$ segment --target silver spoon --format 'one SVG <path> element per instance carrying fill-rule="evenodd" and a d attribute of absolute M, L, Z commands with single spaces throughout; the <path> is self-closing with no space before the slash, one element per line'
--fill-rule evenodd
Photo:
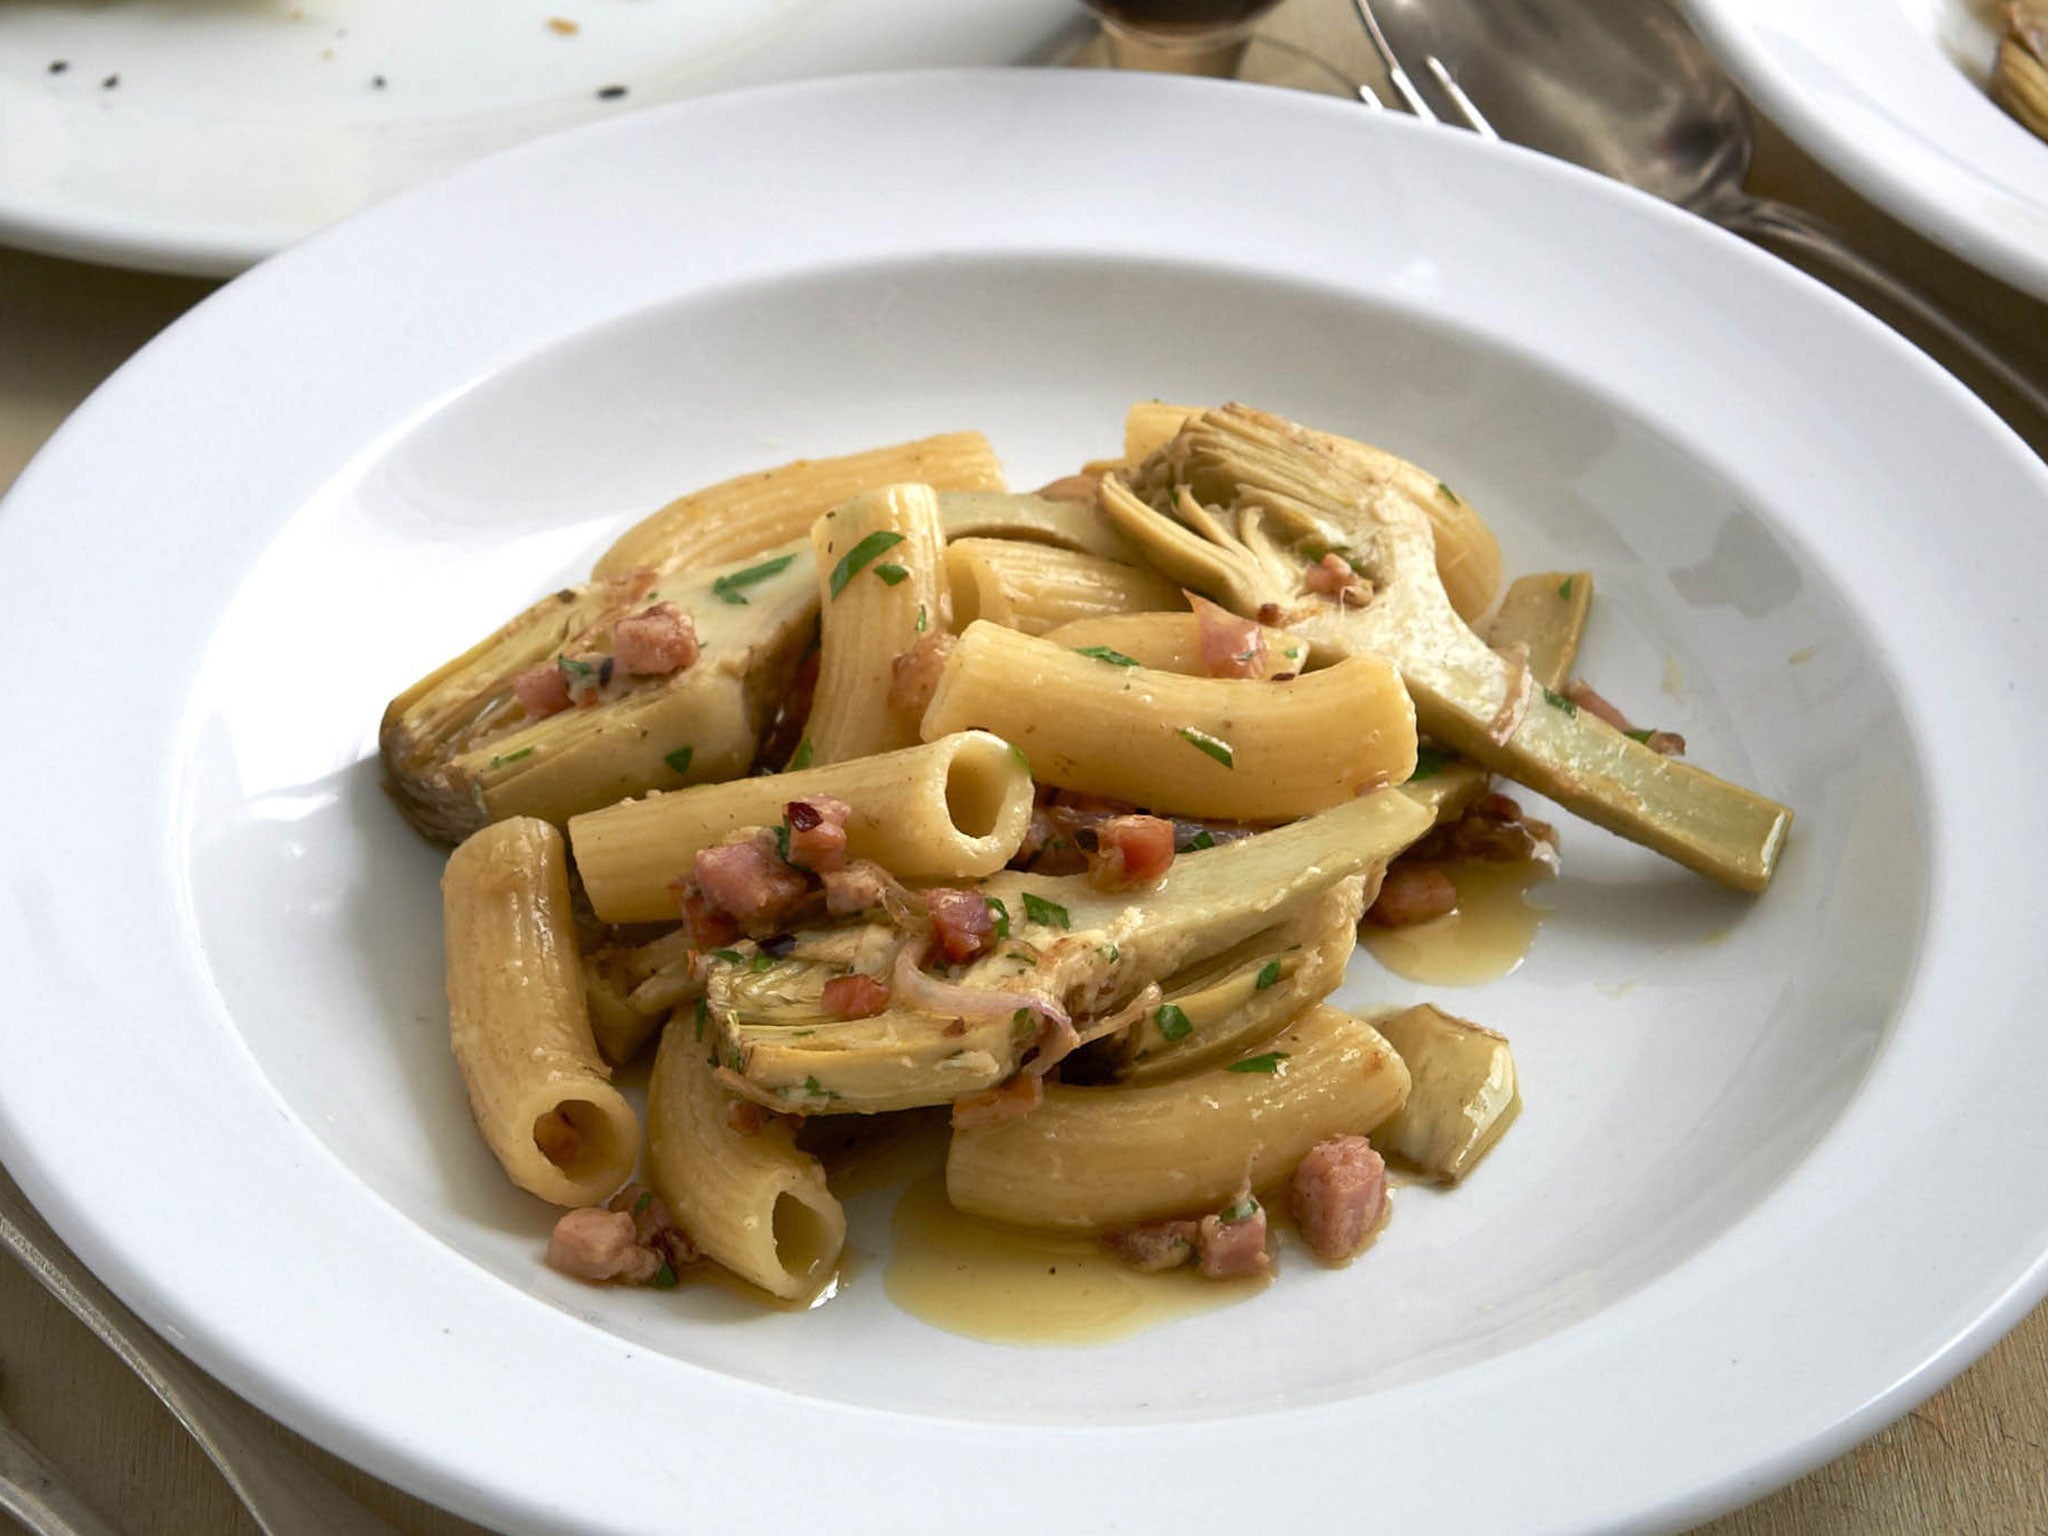
<path fill-rule="evenodd" d="M 1791 205 L 1752 196 L 1742 188 L 1756 141 L 1750 111 L 1728 77 L 1675 11 L 1661 0 L 1353 0 L 1403 99 L 1418 115 L 1443 118 L 1573 162 L 1665 199 L 1745 236 L 1806 257 L 1818 268 L 1883 301 L 1949 346 L 2048 422 L 2048 393 L 1923 296 L 1851 247 L 1828 223 Z"/>

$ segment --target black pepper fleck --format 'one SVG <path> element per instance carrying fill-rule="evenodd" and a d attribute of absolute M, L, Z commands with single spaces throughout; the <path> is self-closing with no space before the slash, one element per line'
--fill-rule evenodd
<path fill-rule="evenodd" d="M 107 75 L 101 82 L 101 89 L 112 89 L 117 87 L 120 81 L 119 73 Z"/>
<path fill-rule="evenodd" d="M 69 69 L 69 61 L 64 59 L 54 59 L 47 65 L 47 72 L 53 75 L 62 74 Z"/>
<path fill-rule="evenodd" d="M 372 75 L 371 84 L 374 89 L 382 90 L 386 88 L 387 84 L 386 77 L 381 74 Z"/>
<path fill-rule="evenodd" d="M 608 85 L 595 92 L 599 100 L 615 100 L 627 96 L 627 87 L 623 85 Z"/>

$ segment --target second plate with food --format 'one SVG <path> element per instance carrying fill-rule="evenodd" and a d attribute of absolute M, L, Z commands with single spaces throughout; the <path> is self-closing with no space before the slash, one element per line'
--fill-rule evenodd
<path fill-rule="evenodd" d="M 836 1526 L 880 1532 L 918 1520 L 1035 1531 L 1043 1510 L 1001 1493 L 1028 1464 L 1108 1525 L 1305 1524 L 1366 1498 L 1388 1522 L 1445 1532 L 1645 1531 L 1704 1519 L 1848 1445 L 1961 1369 L 2042 1293 L 2048 1171 L 2029 1097 L 2048 1055 L 2032 1017 L 2047 967 L 2026 923 L 2033 865 L 1980 768 L 2038 752 L 2048 476 L 2014 436 L 1921 355 L 1819 286 L 1697 221 L 1542 158 L 1300 95 L 1079 73 L 891 75 L 707 99 L 528 146 L 337 226 L 205 303 L 95 395 L 0 503 L 0 612 L 22 655 L 77 632 L 79 581 L 138 638 L 73 646 L 19 710 L 33 752 L 0 760 L 13 923 L 0 928 L 0 1157 L 68 1242 L 149 1319 L 263 1408 L 380 1475 L 502 1530 L 621 1532 L 740 1524 L 801 1457 Z M 1362 1011 L 1431 998 L 1513 1040 L 1523 1111 L 1462 1188 L 1399 1188 L 1392 1223 L 1350 1268 L 1320 1268 L 1291 1246 L 1272 1285 L 1081 1348 L 1004 1345 L 905 1282 L 903 1255 L 931 1251 L 930 1184 L 886 1168 L 849 1188 L 849 1260 L 824 1305 L 779 1312 L 710 1284 L 594 1290 L 541 1266 L 554 1209 L 510 1186 L 478 1136 L 449 1042 L 439 887 L 446 859 L 391 804 L 376 748 L 385 703 L 524 606 L 582 580 L 621 531 L 675 495 L 746 471 L 975 428 L 1018 488 L 1121 454 L 1127 408 L 1151 399 L 1254 404 L 1394 451 L 1496 530 L 1509 572 L 1592 570 L 1598 585 L 1580 671 L 1643 723 L 1684 734 L 1689 758 L 1797 812 L 1769 891 L 1738 894 L 1561 814 L 1562 869 L 1528 960 L 1501 981 L 1446 990 L 1357 961 L 1337 1001 Z M 1172 743 L 1206 773 L 1234 745 L 1222 721 Z M 731 611 L 772 602 L 774 573 L 726 576 Z M 1980 519 L 1966 537 L 1928 512 L 1933 488 Z"/>
<path fill-rule="evenodd" d="M 1990 98 L 2003 6 L 1988 0 L 1817 0 L 1789 6 L 1765 0 L 1681 0 L 1694 24 L 1756 103 L 1812 154 L 1868 199 L 1930 239 L 2037 298 L 2048 299 L 2048 142 L 2031 132 Z"/>

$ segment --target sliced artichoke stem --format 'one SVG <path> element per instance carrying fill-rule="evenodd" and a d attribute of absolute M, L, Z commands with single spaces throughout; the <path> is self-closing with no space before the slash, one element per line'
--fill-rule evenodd
<path fill-rule="evenodd" d="M 1423 733 L 1601 825 L 1722 883 L 1754 893 L 1767 887 L 1791 821 L 1790 809 L 1687 764 L 1663 757 L 1563 701 L 1537 690 L 1525 711 L 1513 707 L 1519 668 L 1480 640 L 1453 609 L 1435 570 L 1430 519 L 1398 483 L 1367 480 L 1310 434 L 1263 413 L 1236 406 L 1200 415 L 1134 473 L 1133 484 L 1170 509 L 1183 489 L 1207 507 L 1227 509 L 1236 531 L 1229 543 L 1206 542 L 1114 477 L 1104 483 L 1103 510 L 1163 571 L 1249 616 L 1278 608 L 1281 622 L 1307 637 L 1319 662 L 1364 652 L 1386 656 L 1401 670 Z M 1355 605 L 1307 593 L 1303 571 L 1318 559 L 1316 543 L 1337 548 L 1372 587 L 1367 600 Z M 1274 538 L 1275 526 L 1304 542 Z"/>
<path fill-rule="evenodd" d="M 1142 564 L 1141 556 L 1092 503 L 1053 500 L 1029 494 L 958 491 L 938 493 L 937 502 L 948 539 L 993 537 L 1049 545 L 1078 553 L 1091 554 L 1129 564 Z"/>
<path fill-rule="evenodd" d="M 1504 655 L 1521 645 L 1534 681 L 1540 687 L 1562 694 L 1568 687 L 1589 614 L 1593 593 L 1593 576 L 1587 571 L 1564 572 L 1551 571 L 1522 576 L 1511 583 L 1485 633 L 1490 648 Z"/>
<path fill-rule="evenodd" d="M 1034 998 L 1092 1017 L 1114 1012 L 1151 984 L 1289 919 L 1332 888 L 1391 858 L 1432 826 L 1432 814 L 1391 789 L 1267 832 L 1178 857 L 1160 886 L 1113 895 L 1097 891 L 1084 876 L 1040 877 L 1006 872 L 972 885 L 1009 913 L 1010 937 L 960 973 L 958 986 L 1007 997 Z M 867 1020 L 829 1020 L 820 1006 L 824 984 L 848 969 L 799 937 L 794 952 L 755 971 L 756 944 L 734 945 L 739 961 L 715 964 L 706 989 L 709 1021 L 719 1034 L 722 1058 L 752 1083 L 806 1113 L 870 1112 L 946 1103 L 1011 1077 L 1040 1035 L 1039 1017 L 1027 1011 L 964 1021 L 896 1005 Z M 877 954 L 859 966 L 869 974 L 887 974 Z"/>
<path fill-rule="evenodd" d="M 1439 763 L 1426 756 L 1423 761 L 1430 764 L 1429 770 L 1400 787 L 1400 792 L 1433 815 L 1436 826 L 1445 826 L 1459 818 L 1487 793 L 1492 777 L 1488 771 L 1466 758 L 1449 757 Z"/>
<path fill-rule="evenodd" d="M 1456 1183 L 1485 1156 L 1520 1111 L 1518 1080 L 1508 1041 L 1501 1035 L 1424 1003 L 1373 1021 L 1401 1057 L 1411 1077 L 1411 1091 L 1402 1109 L 1371 1133 L 1375 1146 L 1437 1181 Z"/>

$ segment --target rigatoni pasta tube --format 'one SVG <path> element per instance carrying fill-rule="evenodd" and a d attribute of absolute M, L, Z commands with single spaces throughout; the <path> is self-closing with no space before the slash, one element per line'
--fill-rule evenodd
<path fill-rule="evenodd" d="M 817 562 L 821 612 L 819 672 L 806 733 L 814 763 L 824 765 L 916 745 L 918 723 L 890 706 L 894 662 L 925 634 L 951 628 L 944 562 L 945 537 L 934 492 L 926 485 L 905 484 L 865 492 L 818 518 L 809 534 Z"/>
<path fill-rule="evenodd" d="M 940 490 L 1003 491 L 1006 483 L 993 450 L 979 431 L 943 435 L 834 458 L 806 460 L 724 481 L 673 501 L 627 530 L 598 561 L 592 574 L 605 578 L 638 568 L 727 563 L 804 535 L 817 516 L 863 491 L 892 483 L 919 482 Z"/>
<path fill-rule="evenodd" d="M 1156 612 L 1097 616 L 1068 622 L 1043 637 L 1072 651 L 1106 648 L 1149 668 L 1192 676 L 1210 675 L 1203 659 L 1199 618 L 1193 613 Z M 1302 672 L 1309 653 L 1307 641 L 1263 624 L 1257 627 L 1266 645 L 1264 675 Z"/>
<path fill-rule="evenodd" d="M 514 818 L 476 832 L 452 854 L 442 880 L 451 1043 L 468 1090 L 473 1116 L 488 1145 L 516 1185 L 561 1206 L 599 1203 L 627 1179 L 639 1149 L 639 1127 L 631 1108 L 612 1085 L 594 1043 L 571 915 L 565 851 L 559 831 L 535 818 Z"/>
<path fill-rule="evenodd" d="M 587 896 L 599 919 L 616 923 L 674 920 L 678 912 L 670 882 L 689 877 L 695 854 L 737 828 L 778 824 L 788 801 L 828 795 L 849 805 L 848 850 L 850 857 L 872 859 L 905 879 L 954 879 L 987 875 L 1003 867 L 1018 849 L 1028 828 L 1034 792 L 1027 764 L 1005 741 L 983 732 L 961 732 L 896 752 L 783 774 L 698 786 L 623 803 L 572 818 L 569 833 Z"/>
<path fill-rule="evenodd" d="M 979 618 L 1037 635 L 1073 620 L 1101 614 L 1181 609 L 1186 605 L 1178 588 L 1154 571 L 1048 545 L 1013 539 L 957 539 L 948 546 L 946 560 L 956 622 L 963 626 Z"/>
<path fill-rule="evenodd" d="M 1376 788 L 1405 781 L 1415 768 L 1417 744 L 1412 704 L 1394 667 L 1375 656 L 1350 657 L 1329 668 L 1286 682 L 1187 677 L 1082 655 L 1052 642 L 983 622 L 968 626 L 949 657 L 922 724 L 927 739 L 979 726 L 1019 746 L 1039 781 L 1129 801 L 1156 811 L 1232 820 L 1274 821 L 1303 816 Z"/>
<path fill-rule="evenodd" d="M 1256 1189 L 1285 1179 L 1312 1145 L 1333 1136 L 1364 1133 L 1400 1109 L 1410 1089 L 1408 1072 L 1391 1046 L 1369 1024 L 1335 1009 L 1317 1005 L 1260 1047 L 1260 1053 L 1212 1070 L 1141 1087 L 1049 1087 L 1038 1110 L 1002 1124 L 954 1133 L 947 1163 L 947 1195 L 961 1211 L 1031 1227 L 1091 1231 L 1216 1209 L 1248 1183 Z"/>
<path fill-rule="evenodd" d="M 708 1050 L 680 1014 L 664 1031 L 649 1085 L 649 1166 L 653 1186 L 700 1249 L 732 1273 L 782 1299 L 796 1299 L 814 1292 L 834 1270 L 847 1229 L 842 1206 L 829 1190 L 819 1160 L 795 1147 L 789 1123 L 775 1119 L 754 1135 L 731 1130 L 725 1116 L 732 1097 L 715 1082 Z"/>

